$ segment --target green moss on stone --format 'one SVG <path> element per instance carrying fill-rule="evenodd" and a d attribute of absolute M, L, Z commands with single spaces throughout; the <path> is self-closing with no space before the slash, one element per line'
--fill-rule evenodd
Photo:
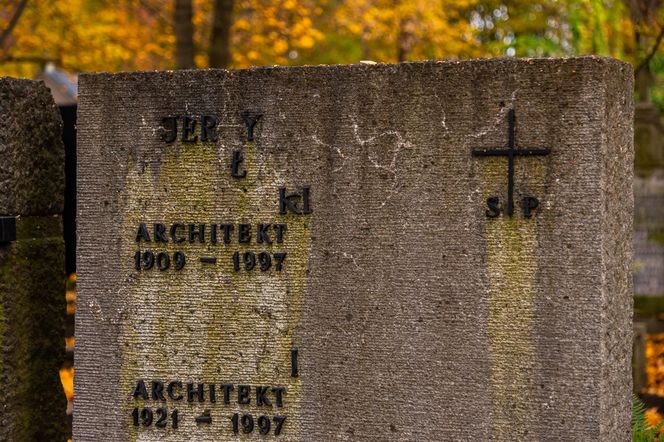
<path fill-rule="evenodd" d="M 248 143 L 243 150 L 246 178 L 231 178 L 229 152 L 226 168 L 220 165 L 219 151 L 207 145 L 175 145 L 164 151 L 159 168 L 139 167 L 131 160 L 122 201 L 123 220 L 121 232 L 133 232 L 122 239 L 123 271 L 135 278 L 129 287 L 127 317 L 123 324 L 123 340 L 121 390 L 129 397 L 137 378 L 155 376 L 159 378 L 199 382 L 223 382 L 287 386 L 288 396 L 284 413 L 299 413 L 300 379 L 290 377 L 290 353 L 303 305 L 310 248 L 309 220 L 307 216 L 279 216 L 278 211 L 278 188 L 283 185 L 271 159 L 262 157 L 257 153 L 255 143 Z M 137 249 L 133 234 L 141 222 L 229 224 L 288 223 L 284 244 L 238 244 L 235 238 L 230 245 L 189 243 L 142 244 L 141 249 L 182 251 L 188 256 L 184 271 L 135 271 L 132 258 Z M 233 271 L 232 256 L 236 252 L 287 252 L 283 272 Z M 217 265 L 205 267 L 197 259 L 207 253 L 217 257 Z M 136 406 L 135 401 L 127 400 L 124 411 L 127 418 L 127 426 L 131 428 L 131 410 Z M 131 431 L 127 440 L 135 440 L 138 433 Z M 179 404 L 183 410 L 196 405 Z"/>
<path fill-rule="evenodd" d="M 538 247 L 536 218 L 524 220 L 520 209 L 517 190 L 526 188 L 538 195 L 543 195 L 544 167 L 540 162 L 532 161 L 528 164 L 527 182 L 516 185 L 514 214 L 511 219 L 503 212 L 499 217 L 486 220 L 485 228 L 489 287 L 489 309 L 488 328 L 491 371 L 492 422 L 494 434 L 509 437 L 504 431 L 509 427 L 512 436 L 523 434 L 529 426 L 530 413 L 520 405 L 528 402 L 531 392 L 526 386 L 533 383 L 532 361 L 535 360 L 536 351 L 533 339 L 533 316 L 535 291 L 535 277 L 538 267 L 536 252 Z M 506 159 L 492 159 L 481 161 L 482 177 L 481 187 L 484 191 L 484 200 L 493 196 L 499 196 L 502 208 L 506 205 L 507 196 Z M 515 174 L 517 181 L 520 176 L 518 167 Z M 502 190 L 496 195 L 492 194 L 496 188 Z"/>
<path fill-rule="evenodd" d="M 3 420 L 7 423 L 3 435 L 13 441 L 66 440 L 66 400 L 59 378 L 59 371 L 64 361 L 64 319 L 66 307 L 65 296 L 64 247 L 61 218 L 50 216 L 46 217 L 20 217 L 17 221 L 17 241 L 2 247 L 0 254 L 0 304 L 2 313 L 1 328 L 4 358 L 2 366 L 3 396 Z"/>

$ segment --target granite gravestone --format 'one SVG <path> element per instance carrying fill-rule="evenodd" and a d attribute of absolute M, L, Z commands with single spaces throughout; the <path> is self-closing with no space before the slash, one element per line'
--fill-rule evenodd
<path fill-rule="evenodd" d="M 630 408 L 632 168 L 632 71 L 627 64 L 604 58 L 521 60 L 509 59 L 381 65 L 98 74 L 80 76 L 79 139 L 79 277 L 74 435 L 79 441 L 210 441 L 244 439 L 317 440 L 584 440 L 625 441 L 630 435 Z"/>
<path fill-rule="evenodd" d="M 64 149 L 61 138 L 61 120 L 50 93 L 42 82 L 0 77 L 0 212 L 0 382 L 0 442 L 51 441 L 65 440 L 67 432 L 66 401 L 58 373 L 64 361 L 65 269 L 65 254 L 62 227 L 62 215 L 64 200 Z"/>

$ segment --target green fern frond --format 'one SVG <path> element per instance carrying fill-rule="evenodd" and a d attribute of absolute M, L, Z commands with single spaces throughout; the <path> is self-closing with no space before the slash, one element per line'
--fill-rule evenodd
<path fill-rule="evenodd" d="M 652 427 L 648 423 L 645 415 L 646 411 L 646 405 L 639 399 L 637 395 L 633 395 L 632 400 L 632 442 L 657 442 L 657 436 L 660 430 L 664 425 L 664 421 L 660 421 L 656 427 Z"/>
<path fill-rule="evenodd" d="M 640 399 L 637 395 L 633 395 L 632 400 L 632 430 L 634 431 L 641 432 L 647 429 L 647 423 L 645 415 L 646 410 L 646 406 Z"/>

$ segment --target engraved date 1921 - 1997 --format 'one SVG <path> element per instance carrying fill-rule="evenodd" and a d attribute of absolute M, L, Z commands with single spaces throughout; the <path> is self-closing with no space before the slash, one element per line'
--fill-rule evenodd
<path fill-rule="evenodd" d="M 259 386 L 224 384 L 185 383 L 176 380 L 165 383 L 159 380 L 146 381 L 139 378 L 132 394 L 135 400 L 145 401 L 150 400 L 164 402 L 168 400 L 175 402 L 185 401 L 192 404 L 208 402 L 215 404 L 219 395 L 219 403 L 225 405 L 236 404 L 240 406 L 273 407 L 280 408 L 284 407 L 284 398 L 286 394 L 286 388 L 282 386 Z M 240 412 L 228 416 L 231 431 L 235 434 L 247 434 L 255 432 L 264 435 L 272 434 L 278 437 L 282 432 L 287 416 L 279 415 L 272 416 L 262 413 L 255 414 L 244 412 Z M 152 427 L 164 429 L 169 427 L 175 429 L 179 428 L 179 424 L 187 419 L 179 409 L 169 409 L 165 407 L 152 407 L 140 405 L 132 409 L 131 417 L 133 426 L 147 428 Z M 211 424 L 213 420 L 210 410 L 206 410 L 202 415 L 194 416 L 193 420 L 197 425 L 204 424 Z"/>
<path fill-rule="evenodd" d="M 255 415 L 244 413 L 235 413 L 229 417 L 232 431 L 235 434 L 256 432 L 262 435 L 274 434 L 275 437 L 281 434 L 287 416 L 277 415 L 271 417 L 267 415 Z M 147 428 L 153 426 L 157 428 L 165 428 L 170 427 L 176 430 L 183 418 L 178 409 L 173 409 L 170 413 L 170 417 L 168 408 L 162 407 L 154 409 L 149 407 L 135 407 L 132 412 L 133 427 L 143 427 Z M 194 418 L 195 423 L 212 423 L 212 417 L 209 413 Z"/>

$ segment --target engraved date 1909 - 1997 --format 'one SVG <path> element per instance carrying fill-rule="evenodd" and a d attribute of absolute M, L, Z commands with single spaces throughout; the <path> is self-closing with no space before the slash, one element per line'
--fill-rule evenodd
<path fill-rule="evenodd" d="M 211 247 L 217 245 L 243 247 L 255 245 L 256 250 L 235 250 L 227 263 L 235 272 L 246 271 L 282 271 L 287 253 L 278 249 L 273 251 L 268 249 L 282 247 L 288 227 L 286 223 L 228 224 L 190 223 L 188 224 L 176 222 L 169 225 L 162 223 L 140 223 L 136 231 L 135 240 L 139 245 L 143 244 L 149 248 L 136 251 L 134 255 L 134 268 L 138 271 L 152 271 L 183 270 L 189 259 L 182 250 L 172 251 L 165 250 L 168 243 L 180 244 L 185 242 L 209 245 Z M 217 257 L 213 255 L 201 255 L 198 260 L 204 265 L 217 264 Z"/>

